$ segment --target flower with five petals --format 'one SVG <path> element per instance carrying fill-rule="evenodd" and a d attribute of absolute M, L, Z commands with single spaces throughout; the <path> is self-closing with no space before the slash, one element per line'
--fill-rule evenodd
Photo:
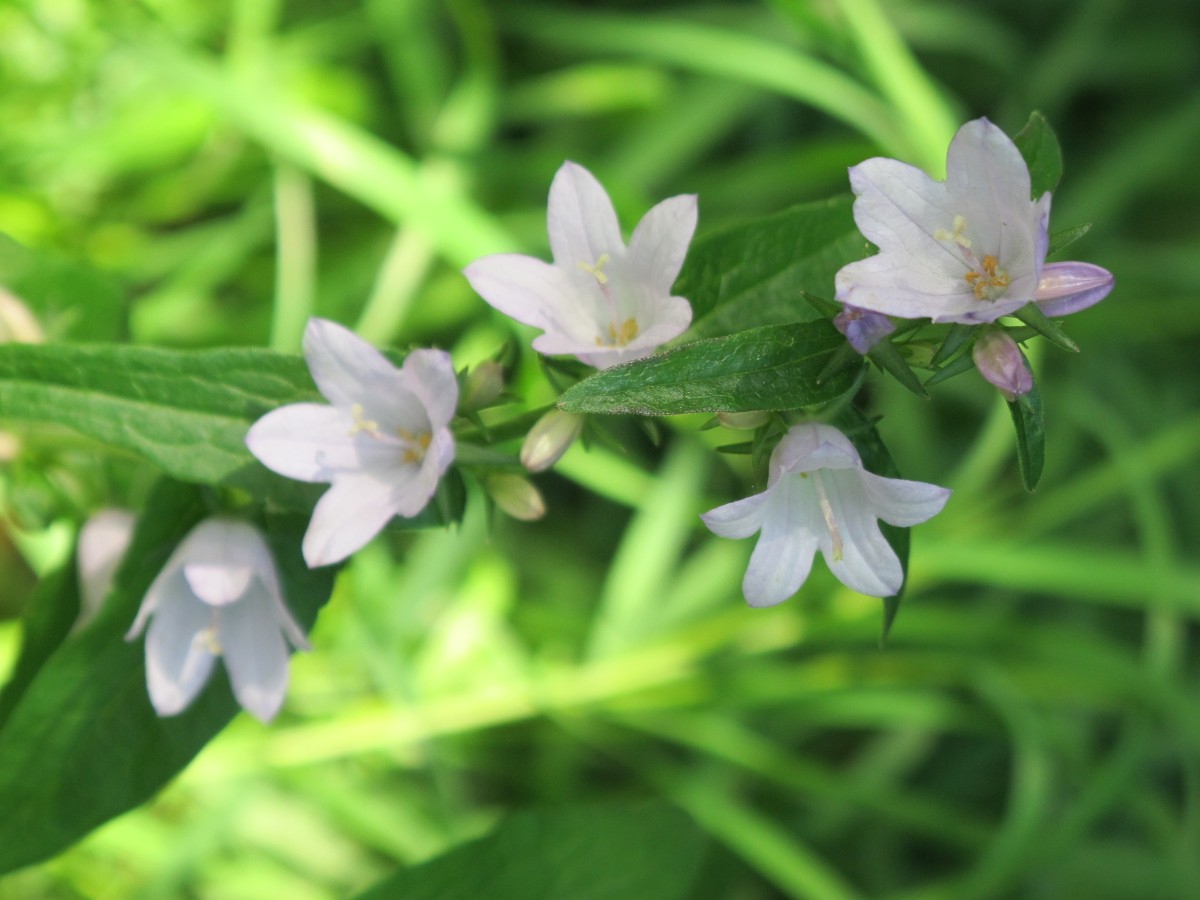
<path fill-rule="evenodd" d="M 904 578 L 901 563 L 879 528 L 879 520 L 898 526 L 910 526 L 930 519 L 942 509 L 951 491 L 935 485 L 880 476 L 866 470 L 853 444 L 836 427 L 815 423 L 793 425 L 770 456 L 768 486 L 762 493 L 715 508 L 701 516 L 706 526 L 718 536 L 741 539 L 760 532 L 743 581 L 743 591 L 748 604 L 758 607 L 778 604 L 795 593 L 808 577 L 816 550 L 820 550 L 832 573 L 847 587 L 864 594 L 881 597 L 899 594 Z"/>
<path fill-rule="evenodd" d="M 178 714 L 194 700 L 210 676 L 217 656 L 223 656 L 237 702 L 262 722 L 272 720 L 282 703 L 287 683 L 288 646 L 308 650 L 304 634 L 285 605 L 273 558 L 259 531 L 246 522 L 214 516 L 198 524 L 177 547 L 148 590 L 126 639 L 131 641 L 147 629 L 145 650 L 147 684 L 152 706 L 161 717 Z"/>
<path fill-rule="evenodd" d="M 691 322 L 691 307 L 686 299 L 670 295 L 698 220 L 696 196 L 682 195 L 664 200 L 648 211 L 633 232 L 627 247 L 623 242 L 614 208 L 602 186 L 586 169 L 568 160 L 557 171 L 549 192 L 547 219 L 553 264 L 521 254 L 497 254 L 472 262 L 463 272 L 472 286 L 489 304 L 517 321 L 542 329 L 544 333 L 533 340 L 534 349 L 547 355 L 570 354 L 599 369 L 648 356 L 661 344 L 682 334 Z"/>
<path fill-rule="evenodd" d="M 254 423 L 246 437 L 247 448 L 267 467 L 287 477 L 310 482 L 331 482 L 331 487 L 317 503 L 303 541 L 303 555 L 310 568 L 338 562 L 363 546 L 394 516 L 414 517 L 427 505 L 456 452 L 449 426 L 457 405 L 458 387 L 450 356 L 442 350 L 412 350 L 398 370 L 379 351 L 343 327 L 325 319 L 310 319 L 304 337 L 304 352 L 312 377 L 329 404 L 301 403 L 280 407 Z"/>

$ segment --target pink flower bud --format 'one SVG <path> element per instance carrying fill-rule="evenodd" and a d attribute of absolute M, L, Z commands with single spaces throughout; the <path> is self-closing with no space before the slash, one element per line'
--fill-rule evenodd
<path fill-rule="evenodd" d="M 1009 402 L 1031 390 L 1033 385 L 1032 375 L 1016 342 L 1003 330 L 996 328 L 988 328 L 976 339 L 973 349 L 973 359 L 978 370 L 985 379 L 1000 390 Z"/>
<path fill-rule="evenodd" d="M 1043 265 L 1034 298 L 1044 314 L 1051 317 L 1059 317 L 1074 313 L 1098 303 L 1112 290 L 1114 280 L 1112 274 L 1102 267 L 1082 262 L 1059 262 Z"/>

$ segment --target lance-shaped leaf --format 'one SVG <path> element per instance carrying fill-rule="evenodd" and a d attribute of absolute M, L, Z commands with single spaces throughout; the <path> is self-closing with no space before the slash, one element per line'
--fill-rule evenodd
<path fill-rule="evenodd" d="M 1031 183 L 1031 196 L 1035 200 L 1045 192 L 1055 190 L 1062 176 L 1063 162 L 1060 145 L 1046 118 L 1042 113 L 1035 111 L 1030 116 L 1026 124 L 1013 140 L 1029 168 Z"/>
<path fill-rule="evenodd" d="M 559 406 L 572 413 L 631 413 L 643 415 L 667 415 L 700 412 L 733 412 L 792 409 L 830 402 L 856 387 L 864 366 L 857 364 L 821 380 L 821 375 L 833 354 L 843 346 L 845 340 L 827 320 L 752 329 L 724 337 L 695 342 L 649 358 L 609 369 L 576 384 L 562 395 Z"/>
<path fill-rule="evenodd" d="M 1016 397 L 1008 404 L 1016 432 L 1018 462 L 1023 484 L 1026 490 L 1032 492 L 1040 479 L 1043 470 L 1045 436 L 1043 406 L 1035 377 L 1031 390 Z"/>

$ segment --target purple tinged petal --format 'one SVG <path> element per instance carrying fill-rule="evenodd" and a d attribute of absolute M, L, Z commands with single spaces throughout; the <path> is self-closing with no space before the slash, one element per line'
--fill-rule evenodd
<path fill-rule="evenodd" d="M 378 350 L 346 328 L 331 321 L 315 317 L 308 320 L 303 340 L 304 354 L 312 377 L 322 395 L 334 406 L 348 408 L 357 403 L 362 403 L 364 397 L 383 391 L 397 380 L 397 370 Z"/>
<path fill-rule="evenodd" d="M 261 585 L 256 584 L 240 603 L 222 611 L 218 623 L 218 638 L 234 694 L 241 706 L 265 724 L 274 718 L 283 702 L 288 680 L 288 648 L 272 608 L 272 599 Z"/>
<path fill-rule="evenodd" d="M 1044 265 L 1035 295 L 1035 299 L 1044 314 L 1051 317 L 1061 317 L 1087 308 L 1103 300 L 1112 289 L 1114 281 L 1112 274 L 1102 267 L 1082 262 L 1057 262 Z"/>
<path fill-rule="evenodd" d="M 354 475 L 337 479 L 316 504 L 302 546 L 304 558 L 310 569 L 339 562 L 362 547 L 376 535 L 396 512 L 396 493 L 402 494 L 407 484 L 394 486 L 367 475 Z M 417 470 L 410 466 L 409 480 L 416 480 Z"/>
<path fill-rule="evenodd" d="M 668 294 L 680 271 L 697 224 L 698 208 L 696 195 L 680 195 L 662 201 L 649 210 L 635 228 L 628 245 L 627 260 L 632 276 L 661 294 Z"/>
<path fill-rule="evenodd" d="M 707 528 L 719 536 L 734 539 L 739 539 L 749 537 L 760 529 L 767 514 L 771 488 L 766 491 L 715 508 L 699 516 Z"/>
<path fill-rule="evenodd" d="M 573 162 L 567 161 L 558 170 L 552 182 L 549 194 L 547 218 L 549 240 L 554 260 L 560 266 L 574 268 L 580 263 L 595 264 L 604 253 L 612 257 L 624 252 L 616 214 L 608 195 L 598 181 L 588 170 Z"/>
<path fill-rule="evenodd" d="M 999 329 L 988 329 L 976 339 L 972 352 L 975 365 L 985 379 L 1000 390 L 1010 403 L 1015 397 L 1026 393 L 1032 389 L 1032 376 L 1016 343 L 1007 333 Z"/>
<path fill-rule="evenodd" d="M 198 600 L 191 594 L 180 571 L 174 569 L 161 587 L 163 592 L 147 633 L 145 648 L 147 686 L 152 705 L 159 716 L 170 716 L 179 713 L 191 703 L 210 676 L 215 659 L 212 642 L 205 639 L 205 634 L 215 621 L 216 611 Z"/>
<path fill-rule="evenodd" d="M 358 447 L 365 438 L 354 435 L 354 422 L 347 410 L 319 404 L 303 403 L 288 405 L 269 412 L 252 425 L 244 441 L 251 453 L 270 469 L 286 477 L 307 482 L 328 482 L 341 473 L 358 470 L 362 464 Z"/>
<path fill-rule="evenodd" d="M 462 271 L 473 289 L 490 305 L 516 321 L 545 330 L 568 330 L 580 339 L 591 338 L 595 327 L 584 305 L 578 302 L 576 289 L 562 268 L 529 256 L 518 254 L 497 254 L 474 261 Z"/>
<path fill-rule="evenodd" d="M 895 327 L 885 315 L 851 306 L 843 306 L 842 310 L 833 318 L 833 324 L 859 354 L 865 354 L 888 335 L 895 331 Z"/>
<path fill-rule="evenodd" d="M 417 349 L 410 352 L 405 359 L 401 370 L 409 388 L 422 405 L 432 431 L 444 430 L 454 416 L 458 399 L 458 382 L 450 356 L 445 351 L 430 349 Z"/>
<path fill-rule="evenodd" d="M 927 521 L 943 509 L 951 493 L 950 489 L 927 483 L 881 476 L 864 470 L 859 474 L 869 505 L 880 519 L 894 526 L 908 527 Z"/>

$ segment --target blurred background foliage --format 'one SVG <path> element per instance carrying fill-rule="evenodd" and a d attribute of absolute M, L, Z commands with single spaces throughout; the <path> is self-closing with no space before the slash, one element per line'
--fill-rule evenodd
<path fill-rule="evenodd" d="M 1070 254 L 1111 268 L 1118 284 L 1108 301 L 1067 323 L 1083 354 L 1038 353 L 1049 431 L 1047 472 L 1036 495 L 1020 491 L 1006 409 L 974 374 L 941 385 L 928 403 L 875 379 L 866 398 L 904 475 L 956 489 L 945 513 L 915 531 L 909 594 L 886 650 L 878 648 L 879 602 L 847 592 L 819 566 L 799 596 L 770 611 L 745 608 L 738 589 L 750 543 L 710 540 L 695 514 L 745 492 L 744 472 L 685 421 L 656 448 L 629 429 L 630 452 L 573 449 L 555 473 L 538 477 L 550 511 L 537 525 L 489 520 L 477 501 L 458 531 L 384 535 L 351 561 L 312 636 L 314 652 L 294 657 L 287 708 L 269 730 L 241 716 L 156 801 L 101 828 L 61 857 L 0 881 L 3 897 L 340 897 L 482 833 L 514 808 L 661 795 L 690 815 L 713 838 L 690 897 L 1195 897 L 1200 891 L 1200 676 L 1195 654 L 1200 603 L 1200 411 L 1200 219 L 1200 9 L 1191 0 L 952 3 L 947 0 L 772 0 L 763 3 L 523 2 L 519 0 L 140 0 L 27 0 L 0 6 L 0 230 L 18 244 L 0 244 L 4 286 L 31 306 L 46 337 L 195 346 L 253 344 L 293 351 L 310 312 L 347 322 L 378 344 L 446 346 L 464 367 L 513 339 L 525 347 L 513 388 L 530 406 L 552 400 L 521 333 L 471 293 L 458 268 L 478 255 L 509 249 L 545 253 L 545 190 L 564 157 L 587 165 L 609 189 L 627 228 L 658 198 L 698 192 L 703 233 L 847 190 L 845 168 L 871 155 L 899 156 L 938 173 L 956 124 L 985 114 L 1012 133 L 1038 108 L 1057 130 L 1067 160 L 1051 228 L 1095 223 Z M 0 675 L 20 644 L 18 617 L 36 576 L 60 562 L 78 523 L 98 505 L 136 503 L 149 476 L 54 433 L 3 435 Z"/>

